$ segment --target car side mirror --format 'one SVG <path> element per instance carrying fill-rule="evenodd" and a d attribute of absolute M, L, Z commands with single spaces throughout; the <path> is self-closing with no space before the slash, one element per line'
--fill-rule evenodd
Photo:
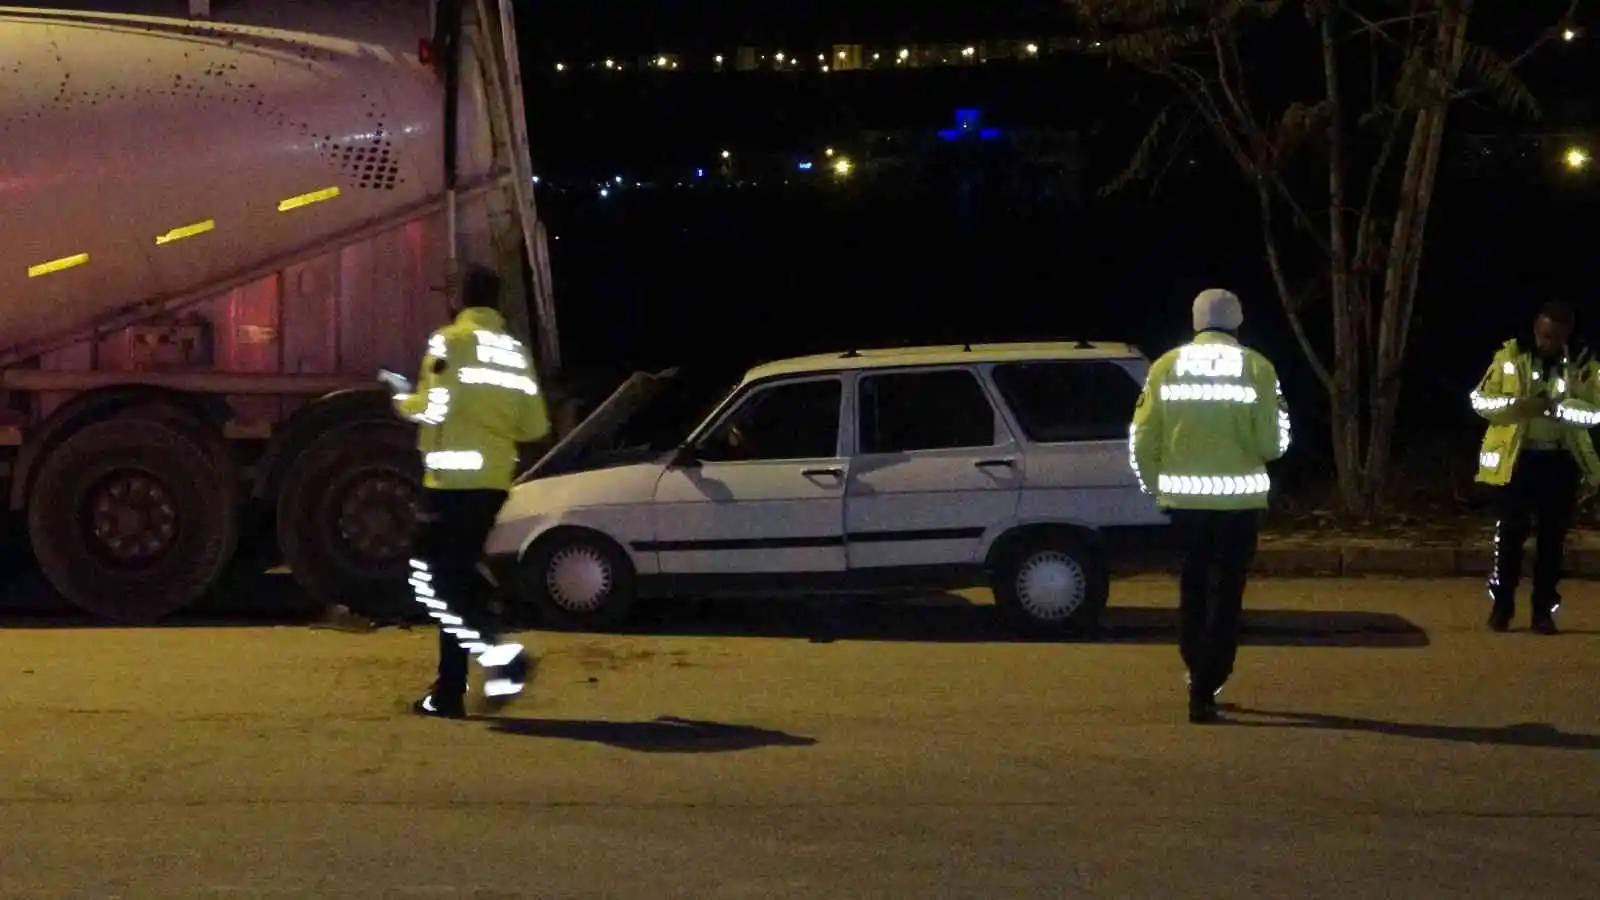
<path fill-rule="evenodd" d="M 702 463 L 697 455 L 694 447 L 686 444 L 679 447 L 672 458 L 670 465 L 675 468 L 693 469 L 700 468 Z"/>

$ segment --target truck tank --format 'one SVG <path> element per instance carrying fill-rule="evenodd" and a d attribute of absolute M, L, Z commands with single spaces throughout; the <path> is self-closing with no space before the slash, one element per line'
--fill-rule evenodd
<path fill-rule="evenodd" d="M 0 6 L 0 483 L 11 517 L 0 508 L 0 555 L 25 542 L 46 579 L 64 599 L 98 616 L 130 622 L 155 620 L 199 599 L 232 571 L 257 572 L 280 561 L 313 600 L 382 613 L 411 604 L 404 580 L 421 507 L 415 428 L 395 418 L 375 369 L 412 369 L 433 329 L 447 321 L 450 260 L 494 265 L 507 279 L 499 302 L 513 331 L 532 332 L 529 312 L 537 310 L 545 374 L 559 366 L 543 233 L 533 206 L 512 0 L 211 0 L 148 0 L 66 10 Z M 432 57 L 432 39 L 461 33 L 456 103 L 446 103 L 450 72 Z M 456 190 L 446 186 L 446 114 L 455 110 Z"/>
<path fill-rule="evenodd" d="M 426 34 L 427 21 L 395 23 L 393 4 L 351 4 L 339 12 L 345 31 L 380 37 L 378 42 L 239 24 L 110 13 L 0 7 L 0 352 L 66 334 L 151 298 L 181 294 L 248 267 L 438 197 L 443 190 L 440 83 L 399 36 Z M 219 11 L 244 21 L 272 21 L 280 3 L 231 3 Z M 489 152 L 467 145 L 460 163 L 463 183 L 489 173 Z M 460 133 L 479 133 L 470 123 Z"/>

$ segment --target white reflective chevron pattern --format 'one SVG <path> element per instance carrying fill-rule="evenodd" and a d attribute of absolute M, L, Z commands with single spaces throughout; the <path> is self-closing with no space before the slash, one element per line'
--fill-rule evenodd
<path fill-rule="evenodd" d="M 446 340 L 443 335 L 436 333 L 430 336 L 429 342 L 428 353 L 438 359 L 447 359 Z"/>
<path fill-rule="evenodd" d="M 427 453 L 424 458 L 425 468 L 435 471 L 477 471 L 482 469 L 485 461 L 483 455 L 479 451 L 461 450 L 435 451 Z"/>
<path fill-rule="evenodd" d="M 527 360 L 521 353 L 481 343 L 476 346 L 477 361 L 483 363 L 520 371 L 527 367 Z"/>
<path fill-rule="evenodd" d="M 1137 433 L 1137 425 L 1130 424 L 1129 431 L 1129 442 L 1128 446 L 1130 466 L 1142 491 L 1148 494 L 1152 493 L 1149 486 L 1139 468 L 1136 451 Z"/>
<path fill-rule="evenodd" d="M 1278 433 L 1278 448 L 1280 456 L 1287 452 L 1292 442 L 1291 424 L 1281 388 L 1281 382 L 1275 382 L 1275 388 L 1278 405 L 1277 415 Z"/>
<path fill-rule="evenodd" d="M 1557 394 L 1564 394 L 1567 389 L 1567 383 L 1564 377 L 1558 377 L 1555 383 L 1554 389 Z"/>
<path fill-rule="evenodd" d="M 1258 398 L 1256 388 L 1244 385 L 1224 383 L 1177 382 L 1160 386 L 1160 399 L 1165 402 L 1221 402 L 1243 404 L 1253 404 Z"/>
<path fill-rule="evenodd" d="M 1265 494 L 1270 491 L 1270 477 L 1265 473 L 1246 475 L 1206 476 L 1172 475 L 1161 474 L 1158 478 L 1158 488 L 1161 493 L 1176 496 L 1249 496 Z"/>
<path fill-rule="evenodd" d="M 1516 375 L 1516 367 L 1514 362 L 1510 361 L 1505 361 L 1502 366 L 1502 372 L 1506 375 Z"/>
<path fill-rule="evenodd" d="M 481 329 L 474 331 L 474 336 L 479 344 L 503 350 L 520 351 L 521 344 L 512 336 Z"/>
<path fill-rule="evenodd" d="M 1600 423 L 1600 412 L 1580 409 L 1564 404 L 1557 407 L 1556 412 L 1557 417 L 1562 421 L 1569 424 L 1585 427 L 1590 427 Z"/>
<path fill-rule="evenodd" d="M 478 367 L 468 367 L 460 370 L 458 377 L 463 384 L 488 385 L 517 390 L 529 395 L 535 395 L 539 393 L 536 383 L 527 375 L 503 370 Z"/>
<path fill-rule="evenodd" d="M 1491 413 L 1503 410 L 1511 406 L 1513 402 L 1512 398 L 1502 397 L 1490 397 L 1475 390 L 1468 396 L 1474 410 L 1480 413 Z"/>
<path fill-rule="evenodd" d="M 1498 451 L 1487 451 L 1480 453 L 1479 461 L 1480 468 L 1487 469 L 1496 469 L 1500 465 L 1501 455 Z"/>
<path fill-rule="evenodd" d="M 1179 377 L 1195 377 L 1213 379 L 1242 377 L 1244 370 L 1244 354 L 1241 347 L 1223 344 L 1192 344 L 1181 347 L 1174 373 Z"/>

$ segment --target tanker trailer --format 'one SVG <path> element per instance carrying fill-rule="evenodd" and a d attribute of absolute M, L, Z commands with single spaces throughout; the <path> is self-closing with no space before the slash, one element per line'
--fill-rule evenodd
<path fill-rule="evenodd" d="M 403 602 L 404 572 L 416 526 L 420 486 L 413 427 L 395 419 L 372 375 L 381 368 L 410 372 L 431 331 L 448 320 L 447 287 L 458 260 L 490 264 L 508 277 L 502 309 L 527 339 L 530 307 L 539 312 L 539 363 L 545 372 L 557 364 L 542 232 L 535 218 L 511 9 L 490 0 L 305 3 L 241 0 L 180 3 L 119 4 L 114 12 L 0 7 L 0 472 L 45 579 L 67 600 L 104 618 L 149 622 L 185 606 L 214 586 L 257 531 L 313 598 L 373 613 Z"/>

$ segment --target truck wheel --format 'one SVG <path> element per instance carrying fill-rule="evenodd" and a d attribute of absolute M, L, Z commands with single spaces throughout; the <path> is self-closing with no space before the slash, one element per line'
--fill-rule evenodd
<path fill-rule="evenodd" d="M 362 616 L 379 621 L 399 622 L 423 619 L 412 600 L 405 575 L 422 519 L 420 466 L 412 438 L 403 430 L 383 424 L 362 422 L 347 425 L 320 436 L 294 460 L 281 486 L 277 502 L 277 528 L 280 547 L 294 578 L 313 600 L 324 605 L 341 605 Z"/>
<path fill-rule="evenodd" d="M 1001 612 L 1024 634 L 1046 636 L 1094 633 L 1109 596 L 1109 578 L 1103 560 L 1089 543 L 1069 533 L 1058 532 L 1025 539 L 999 551 L 992 566 L 994 595 Z"/>
<path fill-rule="evenodd" d="M 232 557 L 237 541 L 237 508 L 230 474 L 217 469 L 211 452 L 186 430 L 158 421 L 133 418 L 109 420 L 82 428 L 53 449 L 40 468 L 30 493 L 28 515 L 30 539 L 41 569 L 49 581 L 69 602 L 100 617 L 131 623 L 157 621 L 198 599 L 219 579 Z"/>

